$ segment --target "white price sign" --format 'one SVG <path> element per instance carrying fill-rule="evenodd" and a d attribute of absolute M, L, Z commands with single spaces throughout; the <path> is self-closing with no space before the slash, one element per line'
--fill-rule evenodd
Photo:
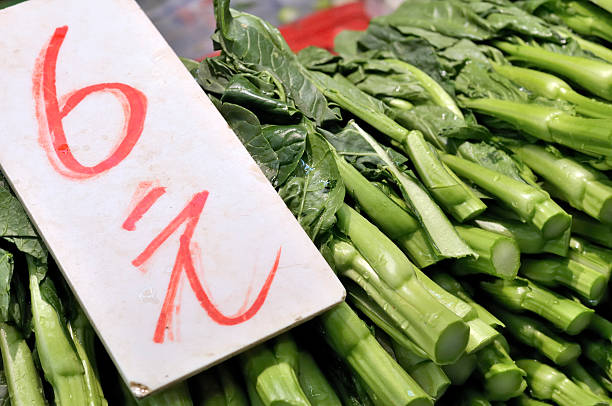
<path fill-rule="evenodd" d="M 321 312 L 344 299 L 343 287 L 225 121 L 133 0 L 32 0 L 0 12 L 0 135 L 4 144 L 0 151 L 0 165 L 21 200 L 123 376 L 135 393 L 142 396 L 197 372 Z"/>

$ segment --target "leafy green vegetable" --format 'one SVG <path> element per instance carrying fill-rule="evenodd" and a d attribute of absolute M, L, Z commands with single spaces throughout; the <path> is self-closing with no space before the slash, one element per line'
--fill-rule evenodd
<path fill-rule="evenodd" d="M 306 139 L 306 147 L 305 154 L 290 178 L 279 190 L 279 194 L 296 217 L 298 221 L 312 239 L 324 233 L 332 227 L 335 221 L 335 213 L 343 203 L 345 190 L 332 153 L 328 144 L 321 136 L 315 133 L 309 133 Z"/>
<path fill-rule="evenodd" d="M 319 124 L 332 120 L 337 120 L 338 116 L 328 105 L 324 97 L 312 83 L 306 70 L 299 62 L 297 57 L 291 50 L 277 29 L 259 18 L 252 15 L 229 9 L 229 0 L 215 0 L 214 4 L 217 23 L 217 31 L 214 38 L 217 43 L 225 53 L 237 65 L 245 65 L 254 71 L 264 71 L 282 83 L 288 96 L 294 101 L 296 107 L 309 118 Z"/>

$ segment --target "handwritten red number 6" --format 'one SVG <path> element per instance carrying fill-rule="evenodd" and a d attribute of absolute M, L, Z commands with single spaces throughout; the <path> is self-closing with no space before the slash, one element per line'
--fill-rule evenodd
<path fill-rule="evenodd" d="M 35 66 L 33 80 L 34 86 L 33 90 L 40 130 L 40 143 L 46 151 L 49 160 L 58 172 L 65 176 L 75 179 L 86 179 L 111 169 L 127 157 L 138 140 L 143 130 L 147 106 L 146 96 L 138 90 L 128 85 L 121 83 L 104 83 L 88 86 L 70 93 L 58 99 L 56 87 L 56 68 L 59 51 L 68 31 L 68 27 L 64 26 L 56 29 L 48 44 L 42 51 Z M 125 119 L 122 137 L 120 142 L 106 159 L 93 166 L 86 166 L 82 164 L 75 158 L 67 141 L 62 121 L 83 99 L 96 92 L 106 92 L 114 95 L 121 104 L 123 108 Z"/>

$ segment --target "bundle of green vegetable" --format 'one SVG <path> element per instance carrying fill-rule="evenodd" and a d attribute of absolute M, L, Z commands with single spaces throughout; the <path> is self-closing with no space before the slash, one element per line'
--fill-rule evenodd
<path fill-rule="evenodd" d="M 605 171 L 612 169 L 612 51 L 608 47 L 612 6 L 604 1 L 408 0 L 390 15 L 374 19 L 366 32 L 342 32 L 336 39 L 335 53 L 310 47 L 295 55 L 275 28 L 259 18 L 229 8 L 229 0 L 215 0 L 217 27 L 213 40 L 221 55 L 199 62 L 183 60 L 344 284 L 348 300 L 319 318 L 138 404 L 151 405 L 489 405 L 498 402 L 520 405 L 604 405 L 612 403 L 612 323 L 607 310 L 612 259 L 612 185 Z M 47 257 L 18 202 L 6 187 L 0 188 L 0 202 L 4 202 L 0 271 L 0 349 L 3 359 L 0 393 L 14 405 L 58 404 L 97 405 L 135 403 L 129 394 L 115 390 L 118 378 L 79 309 Z"/>

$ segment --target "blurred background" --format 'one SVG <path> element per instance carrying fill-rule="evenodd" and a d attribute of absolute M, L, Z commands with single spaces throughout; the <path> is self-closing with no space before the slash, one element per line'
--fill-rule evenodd
<path fill-rule="evenodd" d="M 359 1 L 349 0 L 231 0 L 231 7 L 256 15 L 279 27 L 292 48 L 296 51 L 308 45 L 316 45 L 329 48 L 336 33 L 345 29 L 366 29 L 368 18 L 387 12 L 398 4 L 400 0 L 363 0 Z M 156 26 L 178 55 L 195 59 L 199 59 L 214 51 L 210 37 L 214 31 L 215 25 L 213 10 L 213 0 L 137 0 Z"/>

